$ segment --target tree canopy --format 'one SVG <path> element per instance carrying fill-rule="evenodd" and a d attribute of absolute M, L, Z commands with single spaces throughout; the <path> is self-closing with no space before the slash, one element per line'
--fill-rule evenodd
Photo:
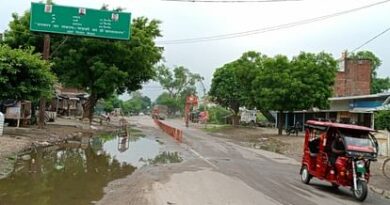
<path fill-rule="evenodd" d="M 332 94 L 332 87 L 334 83 L 337 69 L 337 63 L 331 55 L 323 52 L 316 54 L 303 52 L 289 60 L 286 56 L 278 55 L 271 57 L 253 51 L 244 53 L 238 60 L 231 62 L 216 70 L 213 76 L 211 88 L 209 93 L 214 101 L 219 104 L 230 109 L 236 117 L 239 111 L 239 107 L 244 106 L 263 110 L 290 111 L 313 108 L 326 108 L 328 105 L 328 99 Z M 282 121 L 280 121 L 279 125 L 282 126 Z"/>
<path fill-rule="evenodd" d="M 91 95 L 90 102 L 93 106 L 97 99 L 106 98 L 115 93 L 120 94 L 126 91 L 130 92 L 140 89 L 142 84 L 155 76 L 154 65 L 162 58 L 162 49 L 157 47 L 154 42 L 155 37 L 161 36 L 158 26 L 161 22 L 154 20 L 149 21 L 147 18 L 138 18 L 133 20 L 131 41 L 117 41 L 101 39 L 72 37 L 68 42 L 61 47 L 54 58 L 56 63 L 54 69 L 61 81 L 68 85 L 86 89 Z"/>
<path fill-rule="evenodd" d="M 188 69 L 182 66 L 178 66 L 174 68 L 173 67 L 173 71 L 168 67 L 164 65 L 161 65 L 157 67 L 157 72 L 156 79 L 164 89 L 168 92 L 170 96 L 175 98 L 179 97 L 181 93 L 189 87 L 194 88 L 196 83 L 204 79 L 203 78 L 203 77 L 198 74 L 190 72 Z"/>
<path fill-rule="evenodd" d="M 37 99 L 42 96 L 48 97 L 52 95 L 54 91 L 53 89 L 53 85 L 56 79 L 50 68 L 51 66 L 47 61 L 42 60 L 39 54 L 33 54 L 33 49 L 13 49 L 6 45 L 0 45 L 0 85 L 1 89 L 0 94 L 0 99 L 33 100 Z"/>
<path fill-rule="evenodd" d="M 383 110 L 375 113 L 375 129 L 385 129 L 389 131 L 390 131 L 390 110 Z"/>
<path fill-rule="evenodd" d="M 131 98 L 123 103 L 123 112 L 127 114 L 134 113 L 147 112 L 150 110 L 151 106 L 151 100 L 150 98 L 146 96 L 141 96 L 143 95 L 139 92 L 137 91 L 132 93 Z"/>
<path fill-rule="evenodd" d="M 267 57 L 258 52 L 250 51 L 243 54 L 240 58 L 217 69 L 214 73 L 209 94 L 212 100 L 222 106 L 230 109 L 233 114 L 233 123 L 237 125 L 238 119 L 239 107 L 244 106 L 251 107 L 255 107 L 255 93 L 253 93 L 252 84 L 257 75 L 262 72 Z"/>
<path fill-rule="evenodd" d="M 84 117 L 92 117 L 93 109 L 98 99 L 111 97 L 114 94 L 120 94 L 126 91 L 130 92 L 140 89 L 142 84 L 155 76 L 155 72 L 154 65 L 161 60 L 163 49 L 156 46 L 154 42 L 155 38 L 160 37 L 161 33 L 159 26 L 161 22 L 157 20 L 150 20 L 145 17 L 133 18 L 131 39 L 127 41 L 112 40 L 96 38 L 89 38 L 74 36 L 53 35 L 51 48 L 52 52 L 52 58 L 54 63 L 53 70 L 64 85 L 78 88 L 86 90 L 90 95 L 88 101 L 84 106 Z M 29 32 L 29 21 L 30 15 L 27 11 L 23 16 L 13 15 L 13 19 L 10 23 L 10 31 L 5 33 L 5 43 L 14 48 L 33 46 L 36 48 L 35 52 L 42 52 L 42 35 L 35 33 Z"/>
<path fill-rule="evenodd" d="M 156 100 L 156 104 L 166 105 L 169 109 L 169 114 L 174 114 L 177 110 L 183 111 L 185 105 L 186 97 L 192 94 L 196 94 L 196 83 L 201 81 L 204 79 L 200 74 L 190 72 L 189 69 L 182 66 L 178 66 L 171 69 L 164 65 L 158 65 L 157 68 L 157 74 L 155 80 L 158 81 L 163 88 L 166 92 L 162 93 Z"/>
<path fill-rule="evenodd" d="M 105 99 L 102 103 L 103 107 L 103 110 L 106 112 L 111 112 L 116 108 L 122 108 L 123 106 L 124 101 L 123 103 L 123 101 L 119 99 L 117 95 L 114 95 L 109 98 Z"/>
<path fill-rule="evenodd" d="M 278 55 L 266 61 L 263 72 L 257 77 L 254 84 L 254 88 L 258 94 L 256 100 L 258 107 L 262 107 L 268 110 L 275 110 L 279 111 L 279 134 L 282 133 L 283 118 L 282 111 L 290 111 L 314 108 L 328 108 L 328 98 L 332 96 L 332 87 L 334 83 L 337 70 L 337 62 L 331 55 L 323 52 L 316 54 L 302 52 L 290 61 L 286 56 Z"/>
<path fill-rule="evenodd" d="M 174 98 L 170 96 L 171 95 L 167 92 L 163 92 L 162 94 L 158 96 L 155 102 L 155 104 L 161 105 L 165 105 L 167 106 L 169 110 L 168 110 L 170 114 L 176 110 L 180 109 L 179 108 L 178 102 L 177 99 Z"/>

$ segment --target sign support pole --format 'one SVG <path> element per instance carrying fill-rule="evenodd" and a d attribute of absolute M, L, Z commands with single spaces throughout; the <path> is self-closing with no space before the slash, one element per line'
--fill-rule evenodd
<path fill-rule="evenodd" d="M 41 130 L 42 129 L 44 128 L 45 114 L 46 102 L 46 98 L 43 96 L 41 96 L 40 100 L 39 113 L 39 117 L 38 126 Z M 43 59 L 45 60 L 49 60 L 50 54 L 50 35 L 48 34 L 44 34 L 44 38 L 43 53 Z"/>

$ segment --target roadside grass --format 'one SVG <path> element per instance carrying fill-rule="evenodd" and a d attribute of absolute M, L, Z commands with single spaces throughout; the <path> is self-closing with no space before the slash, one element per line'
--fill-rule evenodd
<path fill-rule="evenodd" d="M 200 128 L 204 130 L 204 131 L 211 132 L 218 132 L 222 131 L 226 129 L 232 128 L 233 126 L 229 124 L 217 125 L 219 124 L 206 124 L 208 125 L 204 128 Z"/>
<path fill-rule="evenodd" d="M 145 137 L 146 135 L 140 130 L 134 128 L 130 128 L 129 130 L 130 136 L 139 137 Z"/>

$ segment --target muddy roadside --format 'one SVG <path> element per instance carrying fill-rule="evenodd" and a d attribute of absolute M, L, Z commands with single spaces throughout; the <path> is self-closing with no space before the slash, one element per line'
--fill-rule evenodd
<path fill-rule="evenodd" d="M 151 121 L 149 117 L 139 118 L 127 118 L 129 122 L 134 128 L 142 131 L 146 138 L 153 140 L 159 143 L 159 155 L 144 166 L 137 168 L 130 176 L 112 181 L 104 188 L 104 197 L 95 203 L 97 204 L 117 204 L 138 205 L 159 204 L 156 200 L 155 185 L 168 183 L 172 175 L 184 172 L 191 172 L 203 170 L 207 167 L 207 164 L 190 153 L 185 146 L 177 146 L 178 143 L 169 136 L 165 134 Z M 165 200 L 161 199 L 160 202 Z M 166 155 L 163 153 L 169 153 Z"/>
<path fill-rule="evenodd" d="M 26 151 L 33 147 L 47 146 L 64 142 L 73 138 L 88 135 L 92 135 L 104 132 L 111 132 L 117 129 L 112 123 L 106 123 L 102 125 L 95 123 L 91 126 L 89 123 L 80 121 L 80 120 L 68 118 L 57 118 L 56 122 L 48 122 L 44 129 L 39 129 L 35 126 L 31 126 L 23 128 L 10 127 L 8 126 L 4 127 L 4 134 L 0 138 L 0 178 L 4 178 L 13 171 L 13 166 L 20 152 Z"/>
<path fill-rule="evenodd" d="M 283 136 L 278 135 L 276 129 L 266 128 L 226 127 L 202 129 L 213 136 L 231 140 L 234 143 L 247 147 L 275 152 L 292 158 L 299 162 L 302 160 L 304 137 L 304 133 L 299 133 L 299 135 Z M 381 167 L 385 157 L 379 157 L 377 162 L 372 162 L 371 167 L 371 172 L 372 176 L 369 183 L 372 191 L 385 197 L 390 198 L 390 179 L 386 178 L 382 173 Z"/>

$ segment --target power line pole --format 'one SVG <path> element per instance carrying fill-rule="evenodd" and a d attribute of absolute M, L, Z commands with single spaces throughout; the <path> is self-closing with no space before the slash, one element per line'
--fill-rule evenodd
<path fill-rule="evenodd" d="M 44 127 L 45 119 L 46 101 L 46 100 L 45 96 L 41 96 L 40 99 L 39 112 L 38 127 L 39 129 L 43 129 Z M 43 51 L 42 56 L 44 60 L 48 61 L 50 57 L 50 35 L 48 34 L 44 34 L 44 40 Z M 49 5 L 53 4 L 52 3 L 52 0 L 46 0 L 46 4 Z"/>
<path fill-rule="evenodd" d="M 45 120 L 46 100 L 47 99 L 43 96 L 41 96 L 40 101 L 39 112 L 39 116 L 38 127 L 41 129 L 43 129 Z M 44 34 L 44 38 L 43 53 L 43 59 L 48 61 L 50 56 L 50 35 L 48 34 Z"/>

